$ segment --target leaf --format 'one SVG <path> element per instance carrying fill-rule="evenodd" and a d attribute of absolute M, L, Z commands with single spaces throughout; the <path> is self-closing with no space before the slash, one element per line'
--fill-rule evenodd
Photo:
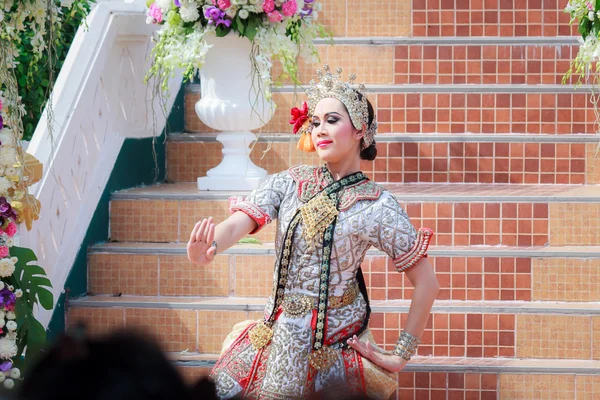
<path fill-rule="evenodd" d="M 243 238 L 238 241 L 239 244 L 261 244 L 263 243 L 259 240 L 254 238 L 248 237 L 247 238 Z"/>
<path fill-rule="evenodd" d="M 237 30 L 241 36 L 244 36 L 244 34 L 246 27 L 243 20 L 239 17 L 239 13 L 236 17 L 236 18 L 234 21 L 236 25 L 237 29 Z M 232 28 L 233 30 L 233 25 Z"/>
<path fill-rule="evenodd" d="M 29 307 L 33 308 L 34 304 L 38 303 L 45 309 L 52 309 L 53 305 L 53 293 L 48 289 L 52 287 L 50 280 L 46 277 L 46 273 L 44 269 L 37 265 L 27 265 L 31 262 L 38 261 L 33 251 L 29 249 L 13 246 L 10 253 L 19 259 L 15 265 L 15 271 L 13 276 L 15 281 L 15 285 L 23 290 L 26 299 Z"/>
<path fill-rule="evenodd" d="M 29 320 L 29 328 L 27 334 L 27 352 L 25 358 L 25 362 L 29 363 L 30 360 L 34 360 L 38 357 L 46 342 L 46 332 L 43 326 L 37 321 L 32 316 Z"/>
<path fill-rule="evenodd" d="M 220 25 L 216 27 L 216 36 L 219 37 L 223 37 L 227 35 L 231 30 L 231 28 L 224 25 Z"/>
<path fill-rule="evenodd" d="M 47 310 L 51 310 L 52 309 L 54 304 L 53 299 L 54 299 L 53 294 L 51 291 L 42 289 L 43 288 L 39 288 L 37 292 L 37 297 L 39 301 L 39 303 L 43 308 Z"/>
<path fill-rule="evenodd" d="M 254 14 L 251 14 L 247 20 L 247 25 L 244 34 L 245 38 L 246 37 L 252 42 L 254 39 L 257 33 L 258 26 L 260 25 L 260 17 Z"/>

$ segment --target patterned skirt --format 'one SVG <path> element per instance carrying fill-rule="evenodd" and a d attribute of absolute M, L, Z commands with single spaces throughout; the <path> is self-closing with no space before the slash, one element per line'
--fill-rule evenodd
<path fill-rule="evenodd" d="M 245 321 L 236 325 L 224 341 L 221 355 L 210 375 L 217 387 L 218 396 L 223 399 L 231 398 L 236 396 L 246 399 L 302 399 L 322 390 L 343 390 L 347 393 L 363 393 L 373 398 L 388 399 L 398 386 L 396 374 L 392 374 L 379 368 L 350 348 L 335 347 L 336 361 L 327 371 L 318 371 L 309 364 L 308 357 L 312 349 L 312 340 L 311 315 L 304 318 L 288 318 L 281 315 L 273 326 L 273 337 L 270 343 L 258 351 L 251 344 L 248 334 L 258 321 Z M 327 339 L 325 344 L 330 345 L 355 332 L 360 328 L 361 323 L 355 323 L 339 331 Z M 373 342 L 372 336 L 367 329 L 359 339 Z"/>

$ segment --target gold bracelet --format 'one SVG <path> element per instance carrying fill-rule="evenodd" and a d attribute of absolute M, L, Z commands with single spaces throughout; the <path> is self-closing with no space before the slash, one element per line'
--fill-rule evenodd
<path fill-rule="evenodd" d="M 400 336 L 392 353 L 392 354 L 400 357 L 407 361 L 411 359 L 414 354 L 416 354 L 417 348 L 421 341 L 411 334 L 405 331 L 402 331 Z"/>

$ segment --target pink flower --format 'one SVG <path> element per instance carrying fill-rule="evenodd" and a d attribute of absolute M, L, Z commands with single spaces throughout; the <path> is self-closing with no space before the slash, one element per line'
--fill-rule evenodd
<path fill-rule="evenodd" d="M 2 100 L 0 98 L 0 112 L 2 110 L 3 106 Z"/>
<path fill-rule="evenodd" d="M 150 7 L 148 13 L 148 15 L 154 19 L 157 23 L 162 23 L 163 21 L 163 16 L 162 11 L 159 6 L 155 3 L 153 3 Z"/>
<path fill-rule="evenodd" d="M 13 237 L 17 232 L 17 227 L 15 223 L 14 222 L 10 222 L 4 231 L 9 237 Z"/>
<path fill-rule="evenodd" d="M 262 6 L 264 12 L 268 14 L 275 10 L 275 4 L 274 0 L 265 0 Z"/>
<path fill-rule="evenodd" d="M 586 1 L 586 5 L 588 9 L 588 10 L 593 11 L 594 7 L 595 6 L 591 3 L 593 2 L 588 1 L 587 3 Z"/>
<path fill-rule="evenodd" d="M 273 11 L 273 12 L 266 14 L 268 15 L 268 19 L 272 22 L 281 22 L 283 18 L 282 14 L 278 11 Z"/>
<path fill-rule="evenodd" d="M 3 258 L 8 256 L 9 254 L 9 248 L 5 246 L 0 246 L 0 258 Z"/>
<path fill-rule="evenodd" d="M 288 17 L 294 15 L 297 11 L 298 8 L 295 0 L 288 0 L 282 5 L 282 9 L 283 15 L 288 16 Z"/>
<path fill-rule="evenodd" d="M 218 0 L 217 3 L 220 9 L 224 10 L 228 9 L 231 5 L 231 4 L 230 0 Z"/>

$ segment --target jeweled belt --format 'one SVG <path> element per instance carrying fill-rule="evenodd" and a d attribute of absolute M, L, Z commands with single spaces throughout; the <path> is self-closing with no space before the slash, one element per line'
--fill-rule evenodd
<path fill-rule="evenodd" d="M 284 314 L 289 317 L 294 318 L 298 318 L 306 315 L 318 308 L 319 299 L 317 297 L 313 297 L 297 293 L 292 294 L 286 294 L 281 306 Z M 356 284 L 351 286 L 340 296 L 330 296 L 328 302 L 328 309 L 336 309 L 344 307 L 353 303 L 357 297 L 360 290 Z"/>

